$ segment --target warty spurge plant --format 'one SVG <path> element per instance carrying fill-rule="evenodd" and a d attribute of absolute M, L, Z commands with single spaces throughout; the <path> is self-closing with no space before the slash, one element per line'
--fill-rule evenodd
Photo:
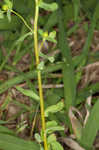
<path fill-rule="evenodd" d="M 41 75 L 41 71 L 42 70 L 38 69 L 38 65 L 40 64 L 39 56 L 39 52 L 41 49 L 43 45 L 45 40 L 48 38 L 48 34 L 47 32 L 43 33 L 43 39 L 39 50 L 38 45 L 38 35 L 37 37 L 38 33 L 38 27 L 37 29 L 38 24 L 39 10 L 40 5 L 41 7 L 45 7 L 45 8 L 49 5 L 47 5 L 40 0 L 35 0 L 35 12 L 34 27 L 34 47 L 35 51 L 36 63 L 38 75 L 38 84 L 39 88 L 40 104 L 41 111 L 42 127 L 43 137 L 44 145 L 44 149 L 47 150 L 48 150 L 47 140 L 46 131 L 45 119 L 44 108 L 44 101 L 43 97 L 42 82 Z M 53 7 L 49 7 L 49 9 L 51 8 Z"/>
<path fill-rule="evenodd" d="M 47 143 L 46 131 L 45 124 L 44 108 L 44 101 L 43 96 L 42 83 L 41 76 L 41 72 L 39 69 L 37 73 L 38 75 L 38 81 L 39 89 L 40 103 L 41 112 L 42 126 L 43 133 L 44 143 L 44 149 L 47 150 L 48 150 Z M 36 4 L 35 8 L 35 12 L 34 27 L 34 47 L 35 51 L 36 63 L 37 67 L 38 66 L 40 62 L 39 57 L 38 41 L 38 38 L 37 33 L 38 35 L 37 30 L 38 32 L 37 27 L 39 12 L 39 1 L 37 0 L 35 0 L 35 4 Z"/>
<path fill-rule="evenodd" d="M 56 42 L 55 39 L 54 40 L 56 34 L 55 31 L 50 33 L 48 36 L 48 32 L 39 31 L 42 35 L 43 39 L 41 43 L 40 48 L 38 48 L 38 25 L 39 13 L 39 9 L 40 7 L 45 9 L 46 10 L 53 11 L 57 9 L 57 7 L 56 3 L 48 4 L 45 3 L 41 0 L 35 0 L 35 11 L 34 26 L 34 30 L 32 29 L 21 15 L 12 9 L 13 5 L 13 3 L 9 0 L 4 0 L 5 4 L 2 7 L 2 12 L 1 10 L 0 15 L 4 16 L 2 15 L 6 12 L 7 12 L 7 16 L 9 21 L 11 21 L 11 13 L 15 14 L 17 16 L 22 20 L 26 27 L 30 30 L 31 34 L 30 35 L 32 34 L 34 39 L 34 45 L 35 57 L 37 70 L 38 82 L 39 91 L 40 101 L 41 116 L 42 124 L 42 132 L 44 145 L 44 149 L 47 150 L 48 150 L 47 140 L 45 120 L 44 108 L 44 104 L 43 91 L 42 87 L 41 70 L 43 69 L 41 65 L 40 67 L 40 63 L 39 54 L 40 56 L 41 54 L 40 50 L 41 50 L 43 45 L 45 41 L 46 40 L 53 41 L 51 42 Z M 52 57 L 51 59 L 47 58 L 52 62 L 53 62 Z M 42 56 L 44 56 L 43 54 Z M 40 54 L 39 53 L 40 51 Z"/>

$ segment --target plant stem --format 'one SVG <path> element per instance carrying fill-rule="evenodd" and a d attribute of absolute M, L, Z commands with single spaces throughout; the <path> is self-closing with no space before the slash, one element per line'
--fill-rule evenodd
<path fill-rule="evenodd" d="M 33 33 L 33 31 L 31 27 L 30 27 L 26 21 L 20 14 L 13 10 L 11 10 L 11 12 L 20 18 L 28 29 Z"/>
<path fill-rule="evenodd" d="M 45 40 L 43 39 L 40 45 L 39 52 L 40 52 L 44 44 Z"/>
<path fill-rule="evenodd" d="M 44 109 L 44 105 L 43 92 L 42 85 L 41 72 L 39 69 L 37 73 L 38 75 L 38 82 L 39 90 L 40 102 L 41 116 L 42 124 L 43 136 L 44 140 L 43 138 L 44 142 L 44 149 L 47 150 L 48 150 L 47 143 L 46 131 L 45 122 Z M 35 8 L 35 12 L 34 27 L 34 43 L 35 55 L 36 61 L 36 65 L 37 67 L 40 62 L 39 57 L 39 55 L 38 42 L 38 38 L 37 31 L 38 31 L 37 27 L 38 23 L 39 11 L 38 0 L 35 0 L 35 4 L 36 4 Z"/>

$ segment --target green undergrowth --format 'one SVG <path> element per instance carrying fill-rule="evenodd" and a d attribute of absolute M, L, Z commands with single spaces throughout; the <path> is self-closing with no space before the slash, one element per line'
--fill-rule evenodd
<path fill-rule="evenodd" d="M 94 142 L 98 133 L 99 127 L 99 82 L 88 82 L 81 88 L 79 88 L 83 78 L 83 71 L 87 66 L 99 62 L 99 52 L 94 52 L 91 47 L 94 37 L 94 30 L 98 32 L 99 16 L 99 2 L 96 0 L 74 0 L 76 1 L 68 0 L 34 0 L 22 0 L 24 1 L 16 0 L 12 1 L 8 0 L 0 1 L 0 49 L 0 95 L 1 99 L 0 108 L 0 150 L 27 150 L 25 149 L 34 150 L 64 150 L 65 148 L 64 144 L 60 142 L 62 138 L 69 138 L 68 135 L 75 134 L 75 140 L 80 146 L 86 150 L 95 150 Z M 72 55 L 72 49 L 68 41 L 76 34 L 80 26 L 86 31 L 86 39 L 79 54 L 77 55 Z M 9 117 L 9 111 L 13 104 L 19 111 Z M 85 125 L 84 123 L 86 116 L 86 112 L 89 112 L 89 116 Z M 91 96 L 91 106 L 85 101 Z M 25 115 L 29 116 L 20 120 L 20 116 Z M 88 20 L 88 24 L 83 24 L 84 20 Z M 78 114 L 83 114 L 81 119 Z M 22 95 L 23 102 L 20 100 Z M 36 14 L 38 9 L 38 17 Z M 37 48 L 37 52 L 35 52 L 35 48 Z M 21 65 L 23 65 L 23 69 L 22 71 Z M 44 95 L 44 102 L 42 96 L 42 95 Z M 27 98 L 28 102 L 24 100 Z M 85 114 L 81 112 L 86 111 Z M 37 25 L 34 25 L 36 21 Z M 43 101 L 44 105 L 41 105 Z M 14 125 L 14 128 L 10 125 Z M 68 131 L 64 130 L 68 129 Z"/>

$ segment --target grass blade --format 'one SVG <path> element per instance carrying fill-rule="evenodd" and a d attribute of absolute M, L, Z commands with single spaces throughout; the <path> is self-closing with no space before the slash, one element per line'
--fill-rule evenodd
<path fill-rule="evenodd" d="M 98 100 L 93 107 L 93 108 L 86 124 L 82 131 L 82 136 L 80 140 L 81 144 L 86 148 L 88 149 L 86 150 L 90 150 L 92 147 L 92 145 L 96 136 L 97 132 L 99 129 L 99 100 Z"/>
<path fill-rule="evenodd" d="M 77 22 L 78 20 L 79 13 L 80 9 L 80 0 L 77 0 L 73 1 L 75 0 L 71 1 L 73 2 L 74 10 L 74 21 Z"/>
<path fill-rule="evenodd" d="M 64 17 L 63 11 L 62 4 L 61 0 L 58 0 L 59 8 L 59 14 L 58 18 L 59 22 L 59 45 L 61 52 L 63 56 L 64 63 L 63 64 L 63 74 L 64 90 L 65 104 L 66 110 L 68 113 L 70 106 L 72 106 L 75 100 L 76 92 L 76 85 L 75 81 L 74 68 L 72 61 L 72 58 L 69 46 L 68 45 L 66 39 L 66 34 L 63 21 L 63 15 Z"/>
<path fill-rule="evenodd" d="M 91 23 L 88 33 L 88 36 L 85 44 L 83 48 L 82 53 L 78 58 L 79 59 L 76 59 L 74 63 L 75 63 L 75 66 L 78 66 L 84 59 L 85 61 L 86 62 L 88 55 L 89 51 L 92 41 L 94 30 L 96 26 L 97 18 L 98 20 L 99 15 L 96 14 L 98 14 L 99 6 L 99 2 L 95 10 Z"/>
<path fill-rule="evenodd" d="M 16 137 L 9 135 L 0 133 L 0 148 L 4 150 L 14 150 L 12 149 L 17 150 L 27 150 L 27 149 L 31 150 L 35 149 L 33 150 L 40 150 L 39 145 L 31 141 L 26 141 Z M 5 143 L 6 141 L 6 145 Z"/>

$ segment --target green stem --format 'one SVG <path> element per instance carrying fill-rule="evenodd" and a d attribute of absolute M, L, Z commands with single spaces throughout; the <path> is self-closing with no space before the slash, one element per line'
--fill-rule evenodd
<path fill-rule="evenodd" d="M 33 32 L 32 28 L 28 25 L 24 18 L 18 13 L 13 10 L 11 10 L 11 12 L 20 18 L 28 29 L 33 33 Z"/>
<path fill-rule="evenodd" d="M 48 150 L 47 143 L 46 131 L 45 122 L 44 107 L 44 105 L 43 92 L 42 85 L 41 72 L 39 69 L 37 73 L 38 75 L 38 84 L 39 88 L 40 102 L 41 116 L 42 124 L 43 136 L 44 140 L 43 138 L 44 142 L 44 149 L 47 150 Z M 36 4 L 35 8 L 35 12 L 34 27 L 34 46 L 35 54 L 36 62 L 36 66 L 38 66 L 39 62 L 40 64 L 39 55 L 38 40 L 37 31 L 38 31 L 37 27 L 38 23 L 39 11 L 38 0 L 35 0 L 35 4 Z"/>
<path fill-rule="evenodd" d="M 40 45 L 39 52 L 40 52 L 44 44 L 45 40 L 46 39 L 43 39 Z"/>

